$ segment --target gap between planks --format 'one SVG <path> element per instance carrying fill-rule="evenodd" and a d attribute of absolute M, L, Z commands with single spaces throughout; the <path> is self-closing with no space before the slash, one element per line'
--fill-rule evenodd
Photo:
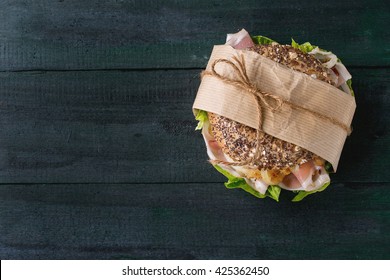
<path fill-rule="evenodd" d="M 19 73 L 40 72 L 103 72 L 107 71 L 118 72 L 140 72 L 163 71 L 176 71 L 189 70 L 187 71 L 196 70 L 200 71 L 205 69 L 204 68 L 198 67 L 169 67 L 167 68 L 106 68 L 84 69 L 77 69 L 79 68 L 71 69 L 42 69 L 38 68 L 32 69 L 8 70 L 0 70 L 0 73 Z M 374 66 L 354 65 L 350 65 L 346 68 L 351 69 L 386 69 L 390 68 L 390 66 L 382 65 Z"/>

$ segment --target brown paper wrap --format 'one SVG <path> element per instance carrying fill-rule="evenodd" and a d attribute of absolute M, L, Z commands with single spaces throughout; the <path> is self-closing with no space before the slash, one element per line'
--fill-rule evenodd
<path fill-rule="evenodd" d="M 270 93 L 292 103 L 336 120 L 346 126 L 350 127 L 356 106 L 355 99 L 351 96 L 331 85 L 294 70 L 275 62 L 252 51 L 237 50 L 227 45 L 218 45 L 214 48 L 207 66 L 206 71 L 211 71 L 211 64 L 218 59 L 229 59 L 243 55 L 247 74 L 252 84 L 261 91 Z M 262 107 L 262 113 L 263 117 L 262 130 L 266 133 L 282 140 L 292 143 L 308 150 L 330 162 L 336 172 L 343 146 L 348 132 L 340 126 L 329 121 L 304 111 L 295 109 L 290 106 L 283 106 L 278 110 L 274 111 L 266 107 Z M 199 109 L 220 115 L 257 129 L 259 124 L 259 118 L 256 101 L 252 95 L 248 94 L 239 87 L 225 83 L 217 77 L 205 75 L 202 79 L 196 98 L 193 105 L 193 109 Z M 215 69 L 221 76 L 234 79 L 234 72 L 228 65 L 222 63 L 215 65 Z"/>

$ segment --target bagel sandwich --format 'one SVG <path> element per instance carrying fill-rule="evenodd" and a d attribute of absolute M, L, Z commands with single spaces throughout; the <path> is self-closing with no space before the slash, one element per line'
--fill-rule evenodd
<path fill-rule="evenodd" d="M 270 197 L 278 202 L 281 189 L 296 192 L 293 201 L 299 201 L 310 194 L 324 190 L 330 183 L 329 173 L 333 170 L 330 163 L 306 149 L 282 140 L 235 121 L 214 113 L 198 110 L 196 118 L 199 122 L 197 128 L 202 130 L 202 134 L 207 148 L 207 152 L 211 162 L 217 160 L 231 163 L 238 162 L 246 162 L 255 156 L 256 149 L 260 149 L 259 154 L 251 165 L 219 164 L 212 165 L 229 179 L 224 185 L 228 188 L 241 188 L 259 198 Z M 305 74 L 314 79 L 318 79 L 342 90 L 344 94 L 354 95 L 351 85 L 351 76 L 340 60 L 332 53 L 321 49 L 308 43 L 298 44 L 293 39 L 291 45 L 280 44 L 264 36 L 257 36 L 251 37 L 244 29 L 234 34 L 228 34 L 226 43 L 234 48 L 243 50 L 252 51 L 294 70 Z"/>

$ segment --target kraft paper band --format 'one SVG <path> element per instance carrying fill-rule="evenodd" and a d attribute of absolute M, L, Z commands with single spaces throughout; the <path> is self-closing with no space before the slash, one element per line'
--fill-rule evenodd
<path fill-rule="evenodd" d="M 356 106 L 354 97 L 324 82 L 312 78 L 305 74 L 293 70 L 251 51 L 236 50 L 226 45 L 219 45 L 214 48 L 206 70 L 209 71 L 213 62 L 218 59 L 231 59 L 235 56 L 244 55 L 247 74 L 252 84 L 262 91 L 278 96 L 285 100 L 332 118 L 348 127 L 350 126 Z M 344 129 L 328 121 L 314 116 L 306 112 L 284 106 L 279 110 L 273 111 L 268 108 L 262 108 L 264 118 L 262 128 L 264 132 L 280 139 L 302 147 L 318 155 L 331 163 L 336 171 L 340 156 L 347 134 Z M 227 84 L 215 77 L 206 75 L 203 78 L 194 103 L 193 108 L 215 113 L 257 129 L 259 118 L 253 96 L 244 92 L 240 88 Z M 226 65 L 216 65 L 217 72 L 223 76 L 234 79 L 234 72 Z"/>

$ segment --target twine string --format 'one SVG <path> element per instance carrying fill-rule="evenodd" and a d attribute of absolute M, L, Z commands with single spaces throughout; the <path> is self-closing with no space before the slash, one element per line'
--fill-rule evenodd
<path fill-rule="evenodd" d="M 242 53 L 239 57 L 233 55 L 232 60 L 224 59 L 218 59 L 214 60 L 211 66 L 211 71 L 203 71 L 200 77 L 209 76 L 215 77 L 226 83 L 242 89 L 245 92 L 249 93 L 255 99 L 258 118 L 258 127 L 256 130 L 256 141 L 255 154 L 249 160 L 234 162 L 229 162 L 221 160 L 209 160 L 213 164 L 222 164 L 234 166 L 254 165 L 260 156 L 260 143 L 262 134 L 261 134 L 263 123 L 263 108 L 267 108 L 274 112 L 279 110 L 284 106 L 288 106 L 293 109 L 308 113 L 318 118 L 331 122 L 331 123 L 340 127 L 347 132 L 347 135 L 350 135 L 352 131 L 350 127 L 332 117 L 327 116 L 291 102 L 291 101 L 282 99 L 281 97 L 273 94 L 262 91 L 252 84 L 248 76 L 246 69 L 244 57 Z M 223 63 L 229 65 L 233 70 L 234 78 L 230 78 L 222 75 L 216 71 L 216 65 Z"/>

